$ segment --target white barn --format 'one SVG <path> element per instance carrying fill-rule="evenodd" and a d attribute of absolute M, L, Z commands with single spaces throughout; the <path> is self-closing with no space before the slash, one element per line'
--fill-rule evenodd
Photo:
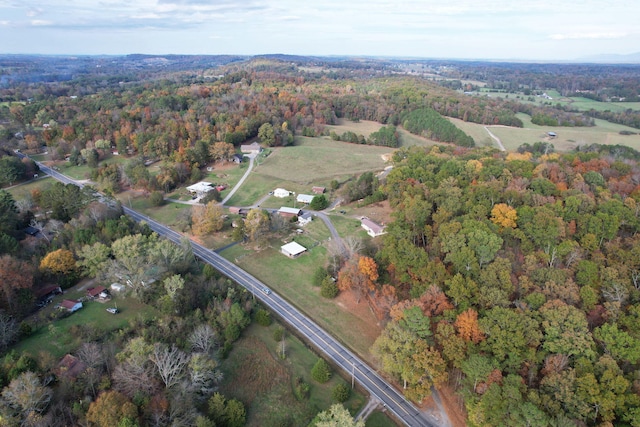
<path fill-rule="evenodd" d="M 290 193 L 291 192 L 287 190 L 282 188 L 276 188 L 274 191 L 273 195 L 276 197 L 280 198 L 284 198 L 289 197 Z"/>
<path fill-rule="evenodd" d="M 281 252 L 285 255 L 291 258 L 295 258 L 306 251 L 307 249 L 303 246 L 299 244 L 296 242 L 291 242 L 287 244 L 282 246 L 281 247 Z"/>

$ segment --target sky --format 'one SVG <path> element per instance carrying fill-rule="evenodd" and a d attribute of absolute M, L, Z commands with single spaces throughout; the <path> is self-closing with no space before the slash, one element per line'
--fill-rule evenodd
<path fill-rule="evenodd" d="M 603 54 L 625 55 L 640 52 L 640 2 L 633 0 L 311 0 L 0 0 L 0 53 L 24 54 L 115 55 L 135 53 L 154 54 L 225 54 L 254 55 L 259 54 L 332 55 L 432 58 L 521 60 L 572 60 Z"/>

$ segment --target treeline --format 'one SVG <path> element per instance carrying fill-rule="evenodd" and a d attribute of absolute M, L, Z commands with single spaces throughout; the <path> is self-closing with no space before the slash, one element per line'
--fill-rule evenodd
<path fill-rule="evenodd" d="M 358 276 L 366 284 L 363 293 L 375 308 L 388 314 L 389 322 L 374 347 L 386 372 L 403 384 L 408 397 L 419 400 L 429 393 L 428 385 L 450 382 L 463 396 L 470 426 L 523 425 L 608 425 L 633 426 L 640 423 L 640 397 L 636 385 L 640 359 L 640 335 L 636 326 L 640 309 L 640 254 L 638 242 L 640 227 L 640 187 L 636 178 L 640 172 L 636 151 L 599 146 L 561 155 L 537 144 L 512 153 L 454 147 L 400 149 L 394 156 L 395 164 L 382 189 L 394 211 L 394 221 L 388 224 L 381 249 L 373 256 L 378 268 L 371 269 L 371 261 L 355 263 L 352 272 L 337 283 L 346 287 Z"/>
<path fill-rule="evenodd" d="M 420 135 L 433 140 L 443 142 L 448 142 L 465 147 L 472 147 L 476 144 L 473 139 L 442 116 L 432 109 L 425 108 L 412 111 L 403 117 L 403 127 L 413 134 Z"/>
<path fill-rule="evenodd" d="M 329 135 L 333 140 L 353 143 L 366 144 L 380 146 L 386 146 L 396 148 L 399 144 L 399 135 L 395 126 L 391 125 L 387 126 L 383 126 L 377 131 L 370 134 L 369 138 L 365 138 L 362 134 L 359 135 L 351 131 L 346 131 L 339 136 L 335 131 L 331 131 Z"/>

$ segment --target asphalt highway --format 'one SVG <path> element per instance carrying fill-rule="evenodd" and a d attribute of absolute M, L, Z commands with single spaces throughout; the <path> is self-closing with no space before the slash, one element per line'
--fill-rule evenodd
<path fill-rule="evenodd" d="M 298 332 L 342 369 L 353 376 L 357 382 L 407 426 L 414 427 L 436 427 L 441 423 L 435 417 L 421 411 L 363 361 L 306 316 L 256 278 L 214 252 L 195 242 L 191 242 L 194 254 L 202 260 L 210 264 L 220 272 L 244 287 Z M 146 222 L 153 231 L 179 245 L 185 236 L 154 220 L 132 209 L 123 206 L 124 212 L 138 222 Z M 66 184 L 83 185 L 49 167 L 38 162 L 41 171 Z M 17 153 L 21 157 L 25 156 L 21 153 Z"/>

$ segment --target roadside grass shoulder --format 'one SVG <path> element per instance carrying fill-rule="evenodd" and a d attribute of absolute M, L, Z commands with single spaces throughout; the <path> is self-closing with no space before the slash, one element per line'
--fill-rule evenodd
<path fill-rule="evenodd" d="M 126 327 L 130 321 L 139 316 L 150 318 L 158 313 L 155 309 L 132 298 L 118 298 L 104 304 L 96 301 L 88 301 L 83 304 L 83 308 L 65 318 L 54 321 L 39 321 L 37 327 L 32 335 L 16 344 L 13 348 L 19 353 L 25 352 L 35 357 L 42 351 L 46 351 L 56 358 L 59 358 L 79 347 L 86 340 L 91 340 L 91 337 L 103 336 L 111 332 Z M 53 305 L 65 299 L 71 299 L 79 297 L 78 293 L 71 293 L 56 297 L 50 306 L 43 310 L 43 316 L 55 309 Z M 114 316 L 106 311 L 106 307 L 113 307 L 116 303 L 120 312 Z"/>
<path fill-rule="evenodd" d="M 372 314 L 370 319 L 361 319 L 338 305 L 332 300 L 328 300 L 320 296 L 320 289 L 313 286 L 311 280 L 316 267 L 325 265 L 327 251 L 324 243 L 312 248 L 302 255 L 294 259 L 288 258 L 279 252 L 282 241 L 278 239 L 271 242 L 270 247 L 257 252 L 248 247 L 241 245 L 236 245 L 222 252 L 222 256 L 234 263 L 265 283 L 312 318 L 323 327 L 335 334 L 338 339 L 352 348 L 365 359 L 372 361 L 369 351 L 373 342 L 364 331 L 370 330 L 370 322 L 377 322 Z"/>
<path fill-rule="evenodd" d="M 365 427 L 397 427 L 397 424 L 388 417 L 383 413 L 378 411 L 375 411 L 368 417 L 365 423 Z"/>

